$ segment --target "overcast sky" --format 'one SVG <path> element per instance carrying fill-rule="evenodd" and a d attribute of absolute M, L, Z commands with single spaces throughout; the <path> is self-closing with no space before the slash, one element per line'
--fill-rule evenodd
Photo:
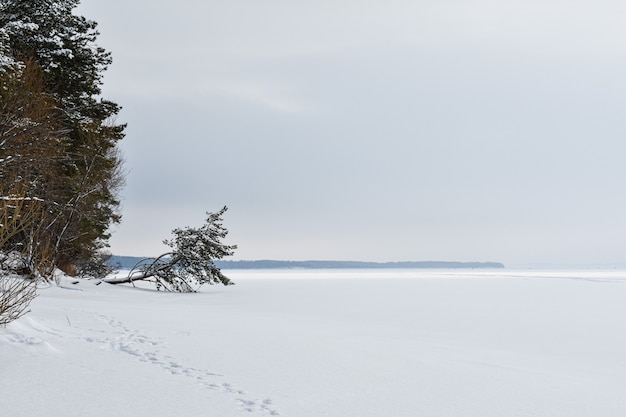
<path fill-rule="evenodd" d="M 113 53 L 114 62 L 105 76 L 104 96 L 124 106 L 118 120 L 129 124 L 123 148 L 129 173 L 123 196 L 123 223 L 114 229 L 111 250 L 120 255 L 157 255 L 166 249 L 161 243 L 175 227 L 200 226 L 206 212 L 229 206 L 223 222 L 230 232 L 228 242 L 240 245 L 234 259 L 309 259 L 386 261 L 419 260 L 500 261 L 509 266 L 626 266 L 626 4 L 623 0 L 494 0 L 328 1 L 84 0 L 77 12 L 99 23 L 99 45 Z"/>

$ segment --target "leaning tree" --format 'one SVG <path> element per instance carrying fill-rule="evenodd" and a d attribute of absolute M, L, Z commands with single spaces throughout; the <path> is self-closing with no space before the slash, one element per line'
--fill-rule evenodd
<path fill-rule="evenodd" d="M 183 229 L 177 228 L 172 231 L 174 238 L 162 241 L 173 250 L 154 258 L 147 258 L 141 261 L 132 268 L 127 277 L 105 279 L 105 282 L 113 284 L 132 283 L 139 280 L 153 282 L 158 290 L 178 292 L 195 292 L 203 283 L 214 284 L 233 285 L 232 281 L 226 277 L 216 265 L 214 261 L 233 255 L 237 245 L 225 245 L 220 241 L 226 237 L 228 232 L 222 223 L 222 216 L 227 209 L 226 205 L 219 211 L 214 213 L 208 212 L 205 224 L 198 228 L 187 227 Z"/>

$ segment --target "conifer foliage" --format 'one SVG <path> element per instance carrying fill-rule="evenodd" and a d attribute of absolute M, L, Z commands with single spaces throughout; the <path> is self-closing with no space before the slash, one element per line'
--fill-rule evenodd
<path fill-rule="evenodd" d="M 103 261 L 100 252 L 108 246 L 109 226 L 120 221 L 118 193 L 124 182 L 121 157 L 117 145 L 124 136 L 125 125 L 115 123 L 114 119 L 120 110 L 118 104 L 100 98 L 103 73 L 111 62 L 111 54 L 95 44 L 98 35 L 97 24 L 73 13 L 80 0 L 0 0 L 0 185 L 0 196 L 23 194 L 31 201 L 37 201 L 41 209 L 38 221 L 10 241 L 0 251 L 6 251 L 18 248 L 36 257 L 45 255 L 68 273 L 82 273 L 102 269 Z"/>

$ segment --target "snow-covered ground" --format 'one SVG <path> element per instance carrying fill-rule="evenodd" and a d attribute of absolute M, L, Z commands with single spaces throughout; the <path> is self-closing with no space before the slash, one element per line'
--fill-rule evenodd
<path fill-rule="evenodd" d="M 626 273 L 618 271 L 549 272 L 496 270 L 492 271 L 301 271 L 225 271 L 238 285 L 205 287 L 197 294 L 172 294 L 84 281 L 41 289 L 30 314 L 0 330 L 0 414 L 13 417 L 208 416 L 222 417 L 275 415 L 295 417 L 400 417 L 404 416 L 495 417 L 624 417 L 626 411 Z"/>

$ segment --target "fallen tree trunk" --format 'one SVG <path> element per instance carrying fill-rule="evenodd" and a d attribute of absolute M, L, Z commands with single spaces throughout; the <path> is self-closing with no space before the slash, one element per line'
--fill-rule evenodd
<path fill-rule="evenodd" d="M 139 274 L 132 276 L 130 275 L 126 277 L 122 277 L 108 278 L 102 280 L 105 282 L 111 284 L 123 284 L 132 283 L 136 281 L 146 280 L 154 276 L 152 275 L 148 275 Z"/>
<path fill-rule="evenodd" d="M 166 253 L 156 258 L 145 258 L 140 261 L 131 269 L 126 277 L 116 277 L 103 279 L 103 282 L 116 285 L 119 284 L 132 284 L 136 281 L 148 281 L 153 283 L 157 288 L 172 292 L 195 292 L 203 283 L 207 283 L 211 284 L 220 283 L 224 285 L 235 285 L 232 281 L 221 273 L 220 269 L 212 264 L 208 265 L 204 265 L 202 271 L 194 270 L 190 270 L 185 264 L 184 260 L 180 258 L 167 258 L 174 253 Z M 202 272 L 204 279 L 198 279 L 199 272 Z M 191 284 L 195 282 L 197 286 Z"/>
<path fill-rule="evenodd" d="M 175 280 L 181 280 L 186 293 L 194 291 L 190 284 L 174 272 L 180 259 L 173 259 L 163 260 L 174 254 L 172 252 L 163 254 L 156 258 L 145 258 L 135 264 L 126 277 L 120 277 L 104 279 L 104 282 L 116 285 L 119 284 L 133 283 L 136 281 L 148 280 L 155 281 L 157 287 L 162 287 L 169 291 L 174 291 L 178 288 L 170 288 Z M 180 283 L 173 286 L 177 287 L 180 286 Z"/>

